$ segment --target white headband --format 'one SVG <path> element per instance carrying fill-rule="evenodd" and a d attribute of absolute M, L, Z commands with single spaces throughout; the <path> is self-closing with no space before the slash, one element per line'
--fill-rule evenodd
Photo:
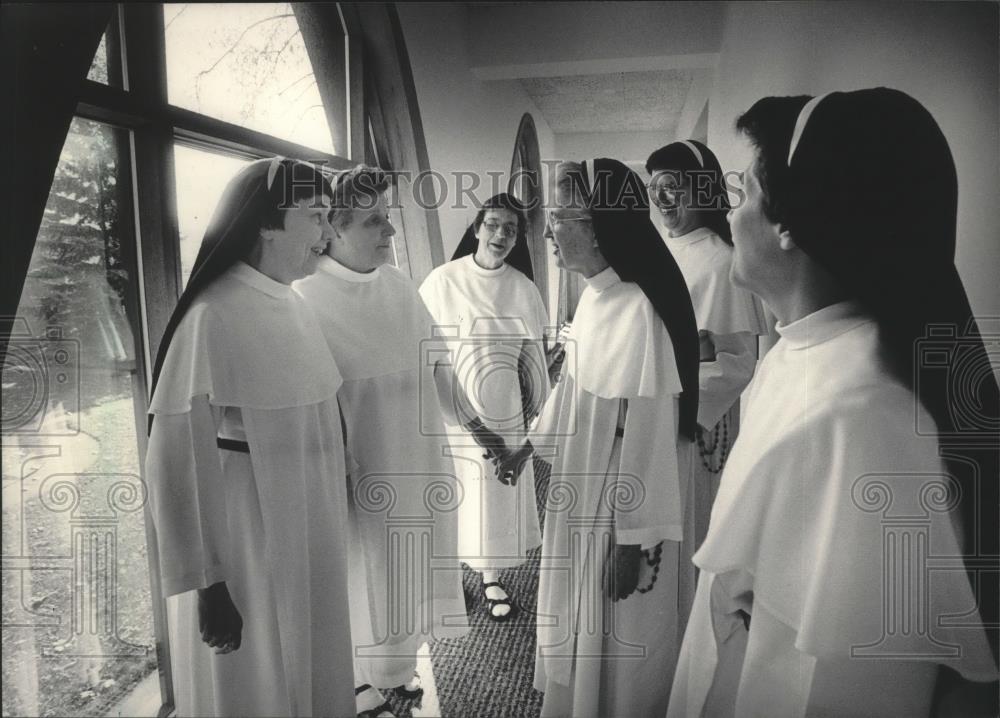
<path fill-rule="evenodd" d="M 790 145 L 787 161 L 787 165 L 790 167 L 795 151 L 808 121 L 812 113 L 821 101 L 827 97 L 830 93 L 826 93 L 815 97 L 806 103 L 800 112 L 795 125 Z"/>
<path fill-rule="evenodd" d="M 275 156 L 271 161 L 267 172 L 266 185 L 267 190 L 270 191 L 272 187 L 278 168 L 285 158 L 281 156 Z"/>
<path fill-rule="evenodd" d="M 688 147 L 698 162 L 700 168 L 704 170 L 704 161 L 701 153 L 696 146 L 690 141 L 686 140 L 682 140 L 681 143 Z"/>

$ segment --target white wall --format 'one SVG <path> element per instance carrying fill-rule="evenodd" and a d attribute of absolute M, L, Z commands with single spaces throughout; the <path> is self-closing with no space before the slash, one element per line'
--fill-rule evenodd
<path fill-rule="evenodd" d="M 708 141 L 725 168 L 744 169 L 750 151 L 733 133 L 734 118 L 763 96 L 805 94 L 886 86 L 907 92 L 924 104 L 937 120 L 949 142 L 958 169 L 959 189 L 957 263 L 976 315 L 1000 317 L 1000 293 L 997 280 L 1000 267 L 1000 111 L 998 49 L 1000 5 L 993 3 L 844 3 L 745 3 L 729 3 L 715 83 L 709 102 Z"/>
<path fill-rule="evenodd" d="M 562 159 L 582 160 L 598 157 L 609 157 L 625 162 L 637 162 L 644 165 L 647 157 L 656 149 L 675 140 L 673 133 L 659 132 L 623 132 L 621 133 L 556 133 L 555 138 L 555 147 L 558 157 Z"/>
<path fill-rule="evenodd" d="M 397 6 L 411 63 L 428 150 L 431 167 L 449 178 L 448 202 L 438 210 L 445 256 L 448 260 L 476 211 L 470 209 L 454 208 L 457 191 L 453 177 L 454 172 L 474 172 L 482 177 L 482 185 L 475 195 L 481 201 L 494 193 L 486 172 L 504 172 L 504 183 L 497 191 L 505 191 L 519 123 L 525 112 L 530 112 L 535 122 L 542 158 L 552 157 L 554 150 L 553 134 L 541 114 L 515 80 L 481 81 L 471 73 L 468 51 L 468 6 L 464 3 L 399 3 Z"/>
<path fill-rule="evenodd" d="M 472 20 L 470 53 L 474 66 L 516 65 L 555 62 L 604 60 L 626 58 L 714 53 L 719 46 L 724 8 L 720 3 L 692 2 L 521 2 L 508 4 L 490 3 L 473 3 L 470 14 Z"/>

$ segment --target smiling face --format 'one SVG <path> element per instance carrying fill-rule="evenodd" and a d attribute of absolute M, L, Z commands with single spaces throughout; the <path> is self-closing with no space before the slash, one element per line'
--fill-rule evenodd
<path fill-rule="evenodd" d="M 478 244 L 475 256 L 477 263 L 486 268 L 499 268 L 516 244 L 518 228 L 518 218 L 516 213 L 507 209 L 486 209 L 482 221 L 476 233 Z"/>
<path fill-rule="evenodd" d="M 260 270 L 277 281 L 288 283 L 310 275 L 316 271 L 319 259 L 327 247 L 326 233 L 328 225 L 327 218 L 331 204 L 330 196 L 325 195 L 299 199 L 293 207 L 283 211 L 283 228 L 265 228 L 260 230 Z"/>
<path fill-rule="evenodd" d="M 392 260 L 392 237 L 397 233 L 389 219 L 385 193 L 379 195 L 373 206 L 366 208 L 362 207 L 346 210 L 334 216 L 331 232 L 330 256 L 344 266 L 357 272 L 367 273 Z"/>
<path fill-rule="evenodd" d="M 685 177 L 682 172 L 667 170 L 656 171 L 647 187 L 649 192 L 651 222 L 662 231 L 667 231 L 671 237 L 683 236 L 699 227 L 703 221 L 696 210 L 691 207 L 692 190 L 690 178 Z"/>

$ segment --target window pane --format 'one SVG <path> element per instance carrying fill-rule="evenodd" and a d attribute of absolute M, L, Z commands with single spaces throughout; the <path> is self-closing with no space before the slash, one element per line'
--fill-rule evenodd
<path fill-rule="evenodd" d="M 121 58 L 117 15 L 114 15 L 109 23 L 108 27 L 102 36 L 88 73 L 87 79 L 117 88 L 123 88 Z"/>
<path fill-rule="evenodd" d="M 334 148 L 318 88 L 299 27 L 290 5 L 286 3 L 240 4 L 164 4 L 169 103 L 333 154 Z"/>
<path fill-rule="evenodd" d="M 391 202 L 389 210 L 390 221 L 396 230 L 392 243 L 393 253 L 393 265 L 411 277 L 411 271 L 405 237 L 405 229 L 403 215 L 400 207 L 396 206 L 396 202 Z M 390 189 L 390 195 L 396 190 Z"/>
<path fill-rule="evenodd" d="M 107 46 L 107 33 L 105 32 L 102 37 L 88 74 L 87 79 L 104 84 L 108 84 L 108 69 Z"/>
<path fill-rule="evenodd" d="M 136 315 L 127 211 L 128 173 L 121 167 L 128 134 L 97 123 L 75 119 L 65 141 L 32 257 L 2 372 L 3 396 L 2 510 L 3 522 L 3 715 L 94 715 L 104 713 L 156 667 L 143 506 L 146 493 L 140 476 L 133 380 L 137 367 L 132 330 Z"/>
<path fill-rule="evenodd" d="M 180 239 L 180 252 L 182 287 L 186 284 L 200 247 L 203 236 L 216 206 L 227 183 L 248 161 L 243 159 L 198 149 L 175 143 L 174 148 L 177 187 L 178 223 Z"/>

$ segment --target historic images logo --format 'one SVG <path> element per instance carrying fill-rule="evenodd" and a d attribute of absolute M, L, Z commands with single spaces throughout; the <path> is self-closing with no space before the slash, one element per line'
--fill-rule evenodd
<path fill-rule="evenodd" d="M 4 434 L 30 434 L 38 436 L 63 436 L 77 434 L 79 430 L 80 386 L 80 346 L 78 341 L 64 337 L 61 327 L 49 327 L 41 338 L 34 338 L 25 319 L 18 317 L 13 321 L 3 362 L 3 394 L 2 429 Z"/>

